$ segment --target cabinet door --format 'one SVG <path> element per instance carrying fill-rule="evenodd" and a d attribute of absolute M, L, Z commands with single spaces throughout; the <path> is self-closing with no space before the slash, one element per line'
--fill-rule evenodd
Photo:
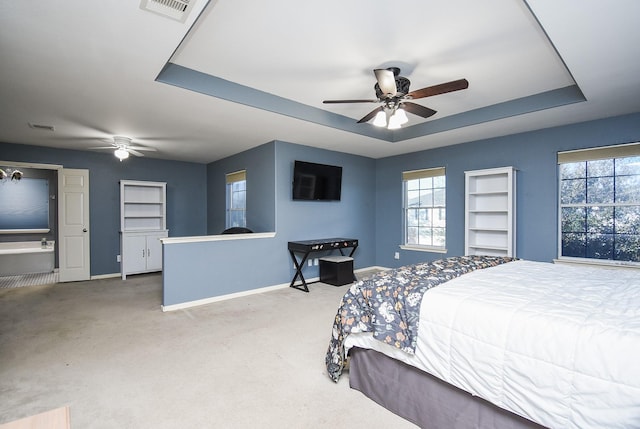
<path fill-rule="evenodd" d="M 146 267 L 148 271 L 158 271 L 162 270 L 162 244 L 159 239 L 166 236 L 166 234 L 161 235 L 153 234 L 148 235 L 146 241 L 147 250 L 147 255 Z"/>
<path fill-rule="evenodd" d="M 131 273 L 144 272 L 146 269 L 146 236 L 142 235 L 124 235 L 123 240 L 122 261 L 124 273 Z"/>

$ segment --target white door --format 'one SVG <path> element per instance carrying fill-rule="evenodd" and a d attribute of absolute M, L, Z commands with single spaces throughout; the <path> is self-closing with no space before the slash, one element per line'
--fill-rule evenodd
<path fill-rule="evenodd" d="M 59 235 L 58 239 L 59 245 L 59 282 L 90 280 L 90 245 L 89 222 L 89 171 L 84 169 L 60 169 L 58 177 L 58 195 Z"/>

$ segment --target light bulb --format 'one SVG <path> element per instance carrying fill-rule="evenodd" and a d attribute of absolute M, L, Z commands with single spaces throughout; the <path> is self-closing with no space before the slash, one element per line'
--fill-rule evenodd
<path fill-rule="evenodd" d="M 406 114 L 404 109 L 400 107 L 400 108 L 397 109 L 394 116 L 397 116 L 400 125 L 402 125 L 408 122 L 408 118 Z"/>
<path fill-rule="evenodd" d="M 386 127 L 390 130 L 393 130 L 398 129 L 401 127 L 400 118 L 395 114 L 390 117 L 388 127 Z"/>
<path fill-rule="evenodd" d="M 386 117 L 386 113 L 382 110 L 377 113 L 373 122 L 373 126 L 383 127 L 387 125 Z"/>
<path fill-rule="evenodd" d="M 127 159 L 129 156 L 129 155 L 128 151 L 122 148 L 119 148 L 115 150 L 114 154 L 121 162 L 123 159 Z"/>

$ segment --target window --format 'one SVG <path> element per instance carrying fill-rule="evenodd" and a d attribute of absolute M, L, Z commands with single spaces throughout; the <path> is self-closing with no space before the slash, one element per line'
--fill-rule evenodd
<path fill-rule="evenodd" d="M 445 251 L 446 239 L 446 213 L 445 192 L 446 188 L 445 167 L 403 172 L 404 202 L 403 206 L 404 218 L 404 245 L 412 247 L 422 247 L 427 250 Z"/>
<path fill-rule="evenodd" d="M 246 227 L 246 170 L 237 171 L 237 172 L 226 174 L 226 228 L 237 227 Z"/>
<path fill-rule="evenodd" d="M 558 153 L 559 173 L 559 194 L 560 198 L 559 219 L 560 230 L 559 245 L 559 254 L 561 258 L 581 258 L 585 259 L 636 263 L 640 262 L 640 143 L 568 152 Z"/>

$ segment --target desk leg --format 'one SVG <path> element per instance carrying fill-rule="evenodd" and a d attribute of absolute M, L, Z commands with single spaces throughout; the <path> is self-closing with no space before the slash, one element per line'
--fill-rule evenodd
<path fill-rule="evenodd" d="M 309 291 L 307 284 L 302 273 L 303 268 L 309 255 L 309 252 L 306 252 L 300 262 L 296 259 L 294 252 L 290 250 L 289 252 L 292 259 L 296 268 L 296 272 L 290 284 L 290 287 L 306 292 L 310 292 Z M 294 286 L 294 284 L 299 277 L 302 283 Z"/>

